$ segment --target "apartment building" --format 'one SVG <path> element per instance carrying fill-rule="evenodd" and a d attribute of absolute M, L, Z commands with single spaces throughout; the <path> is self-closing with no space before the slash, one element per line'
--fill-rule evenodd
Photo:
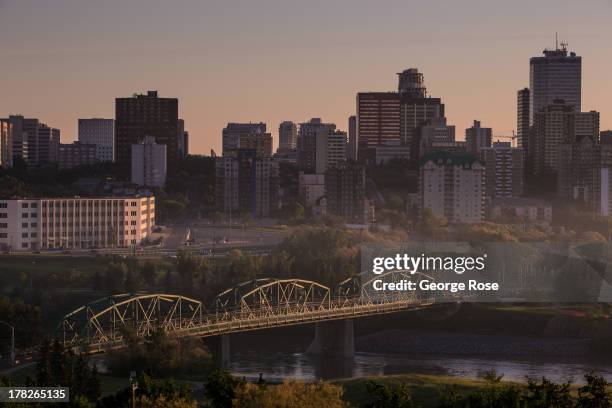
<path fill-rule="evenodd" d="M 436 152 L 424 157 L 421 163 L 419 183 L 420 206 L 421 210 L 428 208 L 437 216 L 446 218 L 450 223 L 477 223 L 482 222 L 484 214 L 485 168 L 476 157 L 468 154 L 454 154 L 446 152 Z"/>
<path fill-rule="evenodd" d="M 46 249 L 77 249 L 123 247 L 139 244 L 149 236 L 155 223 L 155 198 L 150 196 L 83 198 L 78 197 L 68 198 L 4 199 L 0 199 L 0 248 L 4 250 L 24 251 Z"/>

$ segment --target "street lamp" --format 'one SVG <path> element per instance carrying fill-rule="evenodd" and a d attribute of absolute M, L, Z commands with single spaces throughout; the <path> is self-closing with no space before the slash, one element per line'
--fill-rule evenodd
<path fill-rule="evenodd" d="M 15 366 L 15 339 L 14 335 L 15 329 L 13 325 L 5 321 L 0 321 L 0 324 L 3 324 L 7 326 L 11 329 L 11 347 L 10 356 L 11 366 Z"/>
<path fill-rule="evenodd" d="M 136 391 L 138 388 L 138 384 L 135 370 L 130 372 L 130 377 L 129 377 L 132 395 L 131 398 L 131 404 L 132 408 L 136 408 Z"/>

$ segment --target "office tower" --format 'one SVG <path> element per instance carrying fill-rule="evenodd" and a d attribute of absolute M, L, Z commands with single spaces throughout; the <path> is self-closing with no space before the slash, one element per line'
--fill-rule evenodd
<path fill-rule="evenodd" d="M 36 143 L 36 152 L 34 152 L 32 148 L 33 145 L 29 139 L 28 144 L 29 159 L 33 160 L 33 155 L 36 155 L 36 164 L 41 164 L 46 163 L 57 162 L 58 149 L 60 142 L 60 133 L 59 129 L 51 128 L 44 124 L 39 124 L 38 129 L 38 137 Z"/>
<path fill-rule="evenodd" d="M 78 141 L 84 144 L 92 144 L 96 146 L 96 160 L 103 162 L 114 162 L 115 124 L 115 120 L 111 119 L 93 118 L 91 119 L 78 119 Z"/>
<path fill-rule="evenodd" d="M 57 161 L 59 169 L 70 169 L 75 167 L 94 164 L 97 160 L 97 146 L 94 144 L 88 144 L 79 141 L 69 144 L 59 144 L 58 149 Z"/>
<path fill-rule="evenodd" d="M 600 134 L 600 143 L 603 144 L 609 145 L 612 144 L 612 130 L 608 130 L 604 131 L 601 131 Z"/>
<path fill-rule="evenodd" d="M 0 225 L 0 247 L 4 250 L 27 251 L 41 249 L 79 249 L 121 247 L 139 244 L 149 236 L 155 224 L 155 198 L 151 196 L 130 195 L 132 196 L 89 198 L 49 198 L 0 200 L 0 219 L 4 220 Z"/>
<path fill-rule="evenodd" d="M 116 111 L 115 124 L 115 160 L 121 172 L 126 176 L 130 174 L 132 145 L 141 143 L 146 136 L 152 136 L 157 144 L 166 145 L 168 172 L 172 173 L 177 167 L 178 159 L 178 142 L 177 138 L 178 116 L 178 98 L 159 98 L 157 91 L 149 91 L 145 94 L 136 94 L 132 97 L 122 98 L 116 98 L 115 107 Z"/>
<path fill-rule="evenodd" d="M 215 192 L 217 209 L 224 212 L 230 218 L 233 211 L 240 210 L 247 211 L 258 217 L 267 217 L 278 208 L 279 180 L 279 168 L 278 163 L 267 157 L 259 157 L 254 149 L 238 149 L 233 156 L 225 156 L 216 158 L 215 165 Z"/>
<path fill-rule="evenodd" d="M 328 169 L 325 173 L 325 194 L 327 201 L 327 213 L 333 215 L 341 217 L 348 223 L 366 224 L 368 220 L 368 207 L 365 192 L 365 166 L 353 163 L 340 163 Z"/>
<path fill-rule="evenodd" d="M 536 113 L 533 128 L 530 134 L 530 150 L 534 156 L 527 156 L 527 159 L 533 162 L 530 166 L 535 174 L 556 173 L 559 164 L 558 153 L 559 145 L 566 143 L 575 143 L 586 137 L 596 141 L 599 141 L 599 113 L 594 111 L 588 112 L 578 112 L 570 105 L 561 100 L 555 100 L 553 104 Z"/>
<path fill-rule="evenodd" d="M 347 155 L 347 159 L 351 161 L 357 161 L 357 149 L 358 145 L 357 136 L 357 119 L 355 115 L 353 115 L 348 118 L 348 136 Z"/>
<path fill-rule="evenodd" d="M 528 144 L 530 124 L 530 107 L 529 103 L 530 99 L 530 92 L 529 88 L 525 88 L 518 91 L 517 94 L 517 146 L 523 148 L 526 154 L 529 148 Z"/>
<path fill-rule="evenodd" d="M 60 139 L 60 129 L 51 128 L 44 124 L 40 123 L 38 119 L 34 118 L 25 118 L 21 115 L 12 115 L 6 120 L 11 124 L 12 134 L 12 145 L 13 157 L 22 159 L 30 166 L 56 161 L 57 149 Z"/>
<path fill-rule="evenodd" d="M 555 50 L 544 49 L 542 57 L 531 57 L 530 62 L 530 103 L 530 125 L 534 123 L 536 113 L 544 109 L 558 99 L 563 100 L 577 112 L 581 112 L 581 57 L 572 52 L 568 54 L 566 44 L 562 44 L 560 50 L 557 45 Z"/>
<path fill-rule="evenodd" d="M 364 149 L 371 148 L 391 142 L 395 142 L 400 140 L 400 123 L 399 119 L 400 105 L 399 94 L 394 92 L 361 92 L 357 94 L 356 117 L 356 148 L 360 150 Z"/>
<path fill-rule="evenodd" d="M 523 149 L 518 147 L 512 147 L 511 142 L 494 142 L 491 147 L 482 148 L 479 153 L 481 160 L 484 164 L 485 168 L 485 196 L 490 198 L 499 197 L 513 197 L 522 196 L 524 189 L 524 156 Z"/>
<path fill-rule="evenodd" d="M 156 143 L 155 138 L 151 136 L 145 136 L 142 142 L 137 144 L 132 145 L 131 154 L 131 179 L 132 183 L 142 186 L 153 187 L 163 187 L 166 181 L 167 167 L 167 145 Z"/>
<path fill-rule="evenodd" d="M 239 150 L 243 150 L 246 149 L 255 151 L 258 158 L 263 158 L 265 157 L 270 158 L 272 154 L 272 137 L 270 133 L 262 133 L 259 132 L 255 133 L 244 133 L 240 135 L 239 140 Z"/>
<path fill-rule="evenodd" d="M 481 149 L 491 147 L 492 139 L 492 128 L 483 128 L 480 121 L 474 120 L 472 127 L 465 130 L 465 136 L 467 151 L 470 153 L 478 154 Z"/>
<path fill-rule="evenodd" d="M 0 119 L 0 168 L 9 168 L 13 166 L 13 154 L 12 131 L 12 127 L 10 121 L 7 119 Z"/>
<path fill-rule="evenodd" d="M 346 132 L 336 132 L 336 125 L 331 123 L 323 123 L 320 118 L 313 118 L 308 122 L 300 124 L 298 134 L 298 166 L 300 170 L 306 173 L 312 173 L 323 174 L 329 164 L 344 160 L 339 157 L 341 151 L 346 155 Z M 344 140 L 344 150 L 341 149 Z"/>
<path fill-rule="evenodd" d="M 283 121 L 279 126 L 279 144 L 277 150 L 279 152 L 283 152 L 285 153 L 297 149 L 297 126 L 294 122 L 290 121 Z"/>
<path fill-rule="evenodd" d="M 411 160 L 411 154 L 412 150 L 410 147 L 402 145 L 398 142 L 397 143 L 377 146 L 374 149 L 374 163 L 378 165 L 386 163 L 394 159 L 405 160 Z"/>
<path fill-rule="evenodd" d="M 258 123 L 229 123 L 222 131 L 222 155 L 224 156 L 232 154 L 235 155 L 236 149 L 240 148 L 240 140 L 242 135 L 261 133 L 266 133 L 266 124 L 262 122 Z"/>
<path fill-rule="evenodd" d="M 184 119 L 179 119 L 177 128 L 178 148 L 178 152 L 181 157 L 186 157 L 189 153 L 189 133 L 185 129 Z"/>
<path fill-rule="evenodd" d="M 399 78 L 400 116 L 400 139 L 403 145 L 412 146 L 415 138 L 418 134 L 418 129 L 429 121 L 444 117 L 445 115 L 445 110 L 440 98 L 435 98 L 427 97 L 427 90 L 424 83 L 423 74 L 419 73 L 417 69 L 408 69 L 403 72 L 398 74 Z"/>
<path fill-rule="evenodd" d="M 421 210 L 428 209 L 436 216 L 445 218 L 451 223 L 477 223 L 482 222 L 484 213 L 484 194 L 485 168 L 475 156 L 467 154 L 453 154 L 446 152 L 435 152 L 424 157 L 420 166 L 419 185 L 419 201 Z"/>

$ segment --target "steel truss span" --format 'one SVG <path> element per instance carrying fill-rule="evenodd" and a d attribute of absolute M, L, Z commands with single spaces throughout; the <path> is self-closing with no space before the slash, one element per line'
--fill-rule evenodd
<path fill-rule="evenodd" d="M 159 329 L 180 337 L 195 336 L 204 337 L 243 331 L 309 323 L 320 321 L 344 319 L 423 308 L 434 304 L 437 299 L 416 291 L 394 291 L 377 292 L 372 289 L 372 281 L 377 280 L 392 283 L 408 280 L 433 279 L 423 274 L 411 275 L 401 271 L 391 271 L 374 277 L 361 275 L 342 281 L 335 290 L 314 281 L 299 279 L 258 279 L 242 283 L 226 290 L 217 295 L 207 310 L 199 300 L 175 294 L 149 293 L 122 294 L 103 298 L 80 307 L 64 316 L 57 328 L 57 335 L 66 346 L 80 351 L 93 353 L 123 347 L 131 336 L 144 337 Z"/>

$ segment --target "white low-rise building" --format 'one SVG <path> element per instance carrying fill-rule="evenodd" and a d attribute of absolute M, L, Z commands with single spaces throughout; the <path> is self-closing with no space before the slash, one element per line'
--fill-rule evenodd
<path fill-rule="evenodd" d="M 139 244 L 149 236 L 155 223 L 155 198 L 151 196 L 132 196 L 134 197 L 72 198 L 1 199 L 0 200 L 0 247 L 4 250 L 25 251 L 45 249 L 77 249 L 123 247 Z"/>

